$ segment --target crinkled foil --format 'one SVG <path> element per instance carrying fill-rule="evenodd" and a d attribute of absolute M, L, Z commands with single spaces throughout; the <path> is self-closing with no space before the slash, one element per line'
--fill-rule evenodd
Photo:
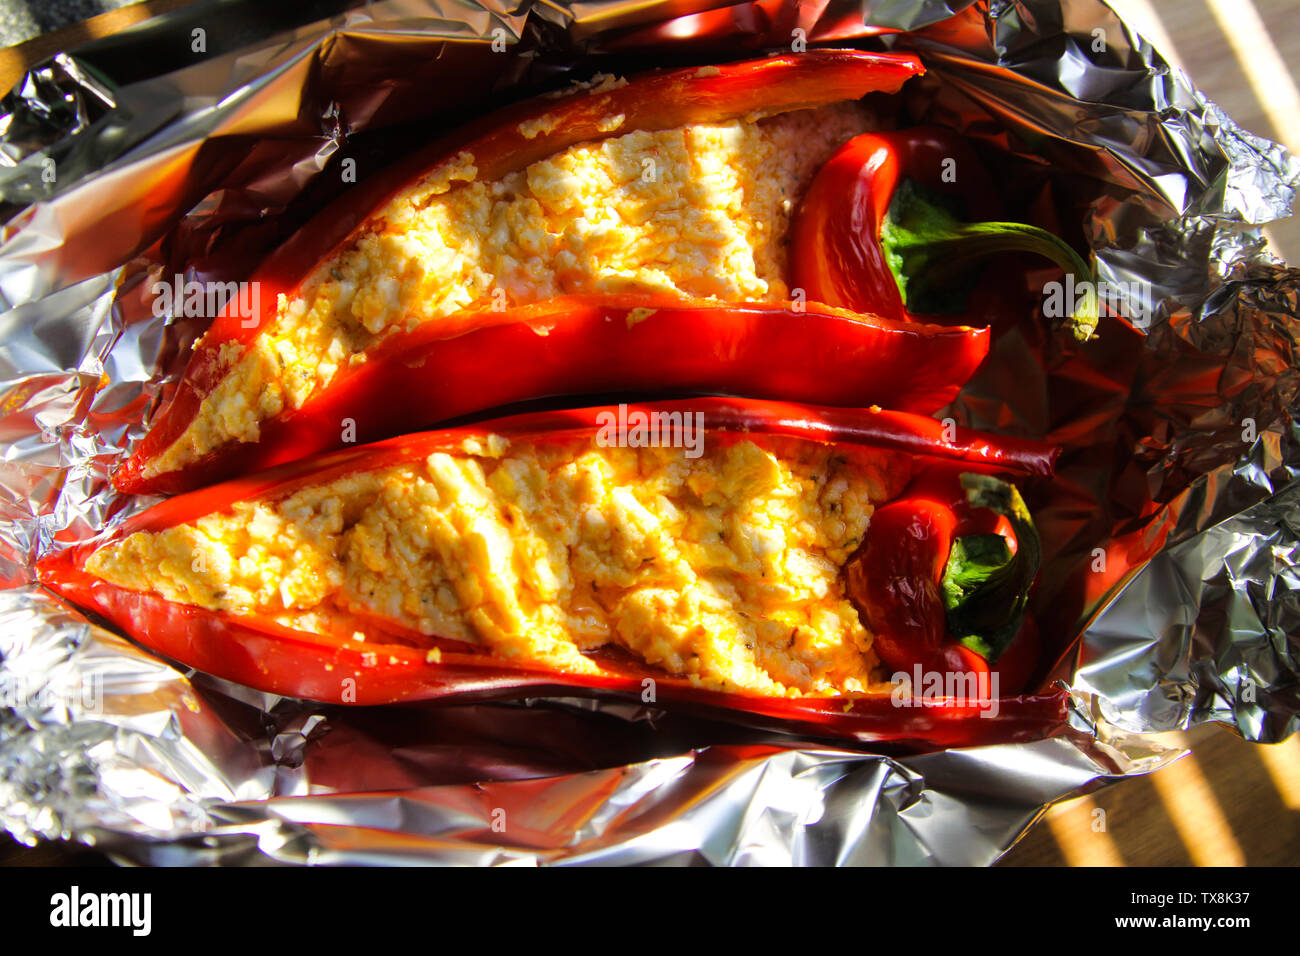
<path fill-rule="evenodd" d="M 74 52 L 36 68 L 0 104 L 0 199 L 10 217 L 0 236 L 0 582 L 0 822 L 19 839 L 66 838 L 100 847 L 121 860 L 158 863 L 446 863 L 985 864 L 997 859 L 1052 803 L 1178 758 L 1143 735 L 1218 720 L 1252 740 L 1277 741 L 1298 727 L 1300 438 L 1296 430 L 1297 274 L 1268 257 L 1259 227 L 1290 212 L 1300 164 L 1279 147 L 1243 132 L 1098 0 L 700 2 L 388 0 L 120 85 Z M 140 292 L 155 275 L 237 279 L 333 194 L 344 155 L 366 175 L 437 131 L 510 99 L 604 72 L 741 57 L 806 42 L 911 48 L 930 69 L 904 96 L 908 116 L 957 127 L 1002 157 L 993 165 L 1010 202 L 1029 218 L 1089 244 L 1108 283 L 1137 283 L 1133 326 L 1106 318 L 1098 341 L 1080 347 L 1034 314 L 1000 336 L 995 363 L 964 391 L 951 414 L 978 427 L 1051 439 L 1065 447 L 1057 480 L 1029 490 L 1048 550 L 1035 610 L 1060 658 L 1051 675 L 1075 689 L 1075 726 L 1040 742 L 914 755 L 860 753 L 622 703 L 562 699 L 447 707 L 338 708 L 273 697 L 174 667 L 82 617 L 30 583 L 34 557 L 147 505 L 112 494 L 106 477 L 174 381 L 197 327 L 153 318 Z M 136 41 L 184 52 L 193 34 L 164 20 Z"/>

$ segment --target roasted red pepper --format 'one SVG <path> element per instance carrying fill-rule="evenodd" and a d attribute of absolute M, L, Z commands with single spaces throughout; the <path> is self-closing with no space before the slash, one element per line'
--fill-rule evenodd
<path fill-rule="evenodd" d="M 909 55 L 868 53 L 854 50 L 812 50 L 802 53 L 715 66 L 659 71 L 641 75 L 620 87 L 532 99 L 484 117 L 380 175 L 371 177 L 316 217 L 280 248 L 248 280 L 258 288 L 257 315 L 243 316 L 237 307 L 227 306 L 199 342 L 173 397 L 153 418 L 150 437 L 135 452 L 116 484 L 120 490 L 141 493 L 197 486 L 196 481 L 209 480 L 219 472 L 199 467 L 189 479 L 144 480 L 149 465 L 193 420 L 201 404 L 229 372 L 231 349 L 243 348 L 272 324 L 280 296 L 292 297 L 315 268 L 342 247 L 383 229 L 383 206 L 415 181 L 435 180 L 461 165 L 462 156 L 472 156 L 475 182 L 492 182 L 581 142 L 596 141 L 641 130 L 652 131 L 815 107 L 858 98 L 872 91 L 896 92 L 908 78 L 924 72 L 917 57 Z M 426 426 L 436 421 L 413 410 L 407 427 Z"/>
<path fill-rule="evenodd" d="M 819 172 L 805 196 L 791 229 L 791 284 L 804 289 L 811 300 L 850 309 L 869 308 L 893 319 L 963 313 L 975 261 L 998 253 L 1025 252 L 1043 255 L 1077 277 L 1083 294 L 1071 321 L 1076 338 L 1087 339 L 1094 333 L 1099 316 L 1092 269 L 1065 241 L 1039 228 L 1016 222 L 960 221 L 945 208 L 945 197 L 957 197 L 968 205 L 967 215 L 991 216 L 992 181 L 969 145 L 953 132 L 935 127 L 917 127 L 896 131 L 863 134 L 847 142 Z"/>
<path fill-rule="evenodd" d="M 939 706 L 901 707 L 888 695 L 841 698 L 770 698 L 706 691 L 613 649 L 591 652 L 602 672 L 575 676 L 491 656 L 471 644 L 428 637 L 388 620 L 346 618 L 326 636 L 294 630 L 259 615 L 213 611 L 114 586 L 86 571 L 87 558 L 101 547 L 141 531 L 157 532 L 256 499 L 278 500 L 301 489 L 361 472 L 425 460 L 435 451 L 460 449 L 467 439 L 485 440 L 489 434 L 536 442 L 592 437 L 606 408 L 551 411 L 404 437 L 298 462 L 171 499 L 133 517 L 103 537 L 73 546 L 39 561 L 39 579 L 58 594 L 100 614 L 156 652 L 224 678 L 275 693 L 326 701 L 367 704 L 436 699 L 459 701 L 556 693 L 612 693 L 642 697 L 648 678 L 655 682 L 655 701 L 755 725 L 808 734 L 921 747 L 942 747 L 1034 738 L 1051 732 L 1063 723 L 1066 702 L 1062 693 L 1001 699 L 995 719 L 990 719 L 986 700 L 946 700 Z M 858 445 L 909 452 L 928 462 L 945 462 L 981 471 L 1050 475 L 1057 449 L 1036 442 L 1000 438 L 962 429 L 948 436 L 939 422 L 907 413 L 714 398 L 636 405 L 627 412 L 702 412 L 710 440 L 733 441 L 753 435 L 792 436 L 843 446 Z M 874 542 L 902 549 L 902 537 L 873 527 Z M 340 680 L 354 680 L 353 697 L 340 697 Z M 350 639 L 354 628 L 366 631 L 365 643 Z M 429 648 L 437 648 L 441 660 L 431 661 Z"/>
<path fill-rule="evenodd" d="M 1037 661 L 1037 628 L 1026 612 L 1029 593 L 1040 563 L 1039 541 L 1028 512 L 1015 487 L 983 473 L 943 463 L 920 473 L 903 495 L 875 512 L 862 547 L 846 568 L 849 589 L 874 635 L 874 647 L 883 661 L 900 673 L 972 674 L 986 681 L 991 674 L 998 674 L 997 692 L 1014 693 L 1023 690 Z"/>
<path fill-rule="evenodd" d="M 988 350 L 988 330 L 897 323 L 816 306 L 734 305 L 624 295 L 557 299 L 502 312 L 466 312 L 392 336 L 362 364 L 341 372 L 302 406 L 264 422 L 258 442 L 229 443 L 183 469 L 146 479 L 141 465 L 166 448 L 200 399 L 194 390 L 182 390 L 169 410 L 113 478 L 121 492 L 174 493 L 356 442 L 371 441 L 490 408 L 535 398 L 619 391 L 731 394 L 844 406 L 886 405 L 903 410 L 929 414 L 949 403 L 983 360 Z"/>

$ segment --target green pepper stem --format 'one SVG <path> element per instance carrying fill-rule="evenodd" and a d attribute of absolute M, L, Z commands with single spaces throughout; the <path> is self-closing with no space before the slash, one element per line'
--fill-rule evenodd
<path fill-rule="evenodd" d="M 953 543 L 941 583 L 949 634 L 990 662 L 994 664 L 1021 628 L 1028 607 L 1029 593 L 1041 563 L 1041 543 L 1027 507 L 1015 486 L 988 475 L 964 472 L 959 479 L 972 508 L 989 508 L 1008 519 L 1018 546 L 1013 556 L 1004 538 L 996 534 L 981 534 L 958 537 Z"/>
<path fill-rule="evenodd" d="M 881 229 L 881 242 L 890 268 L 909 307 L 917 300 L 934 303 L 936 290 L 951 285 L 975 260 L 1003 252 L 1025 252 L 1045 257 L 1076 277 L 1083 297 L 1071 317 L 1074 334 L 1081 340 L 1092 338 L 1098 323 L 1099 308 L 1093 269 L 1066 241 L 1040 228 L 1019 222 L 961 222 L 925 195 L 912 181 L 904 181 L 898 188 Z"/>

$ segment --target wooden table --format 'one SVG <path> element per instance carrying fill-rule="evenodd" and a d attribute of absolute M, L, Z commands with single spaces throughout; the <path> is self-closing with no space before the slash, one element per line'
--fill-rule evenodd
<path fill-rule="evenodd" d="M 1053 807 L 1002 860 L 999 865 L 1187 866 L 1294 865 L 1300 862 L 1300 735 L 1276 745 L 1252 745 L 1218 726 L 1205 726 L 1186 733 L 1158 735 L 1164 742 L 1190 747 L 1192 752 L 1164 770 L 1127 780 L 1093 795 Z"/>
<path fill-rule="evenodd" d="M 1192 754 L 1160 772 L 1120 783 L 1098 794 L 1054 807 L 1004 858 L 1001 865 L 1284 865 L 1300 863 L 1300 736 L 1273 747 L 1252 745 L 1212 725 L 1166 738 L 1190 747 Z M 1111 5 L 1248 130 L 1283 143 L 1300 154 L 1300 70 L 1287 64 L 1300 64 L 1300 10 L 1294 0 L 1111 0 Z M 189 0 L 148 0 L 0 52 L 0 88 L 8 89 L 28 66 L 49 55 L 185 4 Z M 83 863 L 100 859 L 94 854 L 51 847 L 27 850 L 6 839 L 0 846 L 0 864 Z M 1267 228 L 1274 253 L 1290 262 L 1300 262 L 1300 221 L 1294 217 Z"/>

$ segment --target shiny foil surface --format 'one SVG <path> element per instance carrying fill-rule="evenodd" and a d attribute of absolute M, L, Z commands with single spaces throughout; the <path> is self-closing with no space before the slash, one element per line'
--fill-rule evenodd
<path fill-rule="evenodd" d="M 71 838 L 125 860 L 152 863 L 427 864 L 990 864 L 1053 803 L 1177 759 L 1146 735 L 1218 720 L 1251 740 L 1278 741 L 1298 728 L 1300 651 L 1300 441 L 1296 421 L 1299 274 L 1269 257 L 1259 227 L 1290 212 L 1300 161 L 1235 125 L 1098 0 L 644 1 L 387 0 L 230 49 L 192 57 L 119 85 L 73 52 L 35 68 L 0 106 L 0 393 L 0 823 L 19 840 Z M 500 104 L 602 73 L 742 58 L 801 44 L 914 50 L 929 70 L 899 97 L 906 117 L 955 127 L 975 139 L 1015 212 L 1094 250 L 1101 279 L 1133 292 L 1090 343 L 1078 345 L 1041 315 L 1043 284 L 1029 275 L 1024 319 L 1001 333 L 992 360 L 950 410 L 960 423 L 1063 445 L 1058 478 L 1027 489 L 1047 553 L 1034 608 L 1057 660 L 1042 685 L 1064 680 L 1075 694 L 1072 726 L 1042 741 L 927 753 L 865 753 L 625 702 L 569 699 L 355 709 L 277 698 L 170 665 L 89 620 L 31 583 L 35 558 L 149 505 L 114 494 L 107 477 L 174 384 L 201 323 L 152 315 L 144 292 L 158 276 L 237 280 L 339 190 L 338 163 L 355 158 L 362 179 L 438 133 Z M 164 17 L 130 42 L 183 51 L 193 44 L 188 23 Z"/>

